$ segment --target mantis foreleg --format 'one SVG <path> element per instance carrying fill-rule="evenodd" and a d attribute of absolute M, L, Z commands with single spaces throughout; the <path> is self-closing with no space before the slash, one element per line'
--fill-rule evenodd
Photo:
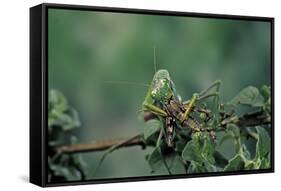
<path fill-rule="evenodd" d="M 159 115 L 163 117 L 169 116 L 168 115 L 165 111 L 158 107 L 153 105 L 154 104 L 143 103 L 143 106 L 149 111 L 157 115 Z"/>

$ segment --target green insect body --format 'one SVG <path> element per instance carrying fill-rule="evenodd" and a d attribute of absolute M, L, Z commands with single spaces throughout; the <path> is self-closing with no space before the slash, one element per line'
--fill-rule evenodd
<path fill-rule="evenodd" d="M 156 101 L 158 101 L 162 103 L 169 99 L 173 98 L 174 96 L 174 94 L 171 81 L 169 74 L 167 70 L 161 69 L 163 70 L 158 70 L 155 74 L 153 80 L 151 84 L 151 92 L 149 92 L 151 97 Z"/>
<path fill-rule="evenodd" d="M 171 147 L 173 146 L 173 133 L 177 123 L 189 123 L 192 129 L 200 129 L 199 124 L 193 120 L 187 120 L 188 116 L 192 109 L 197 98 L 197 94 L 194 94 L 188 105 L 184 105 L 175 90 L 175 86 L 171 79 L 168 71 L 163 69 L 156 71 L 151 84 L 148 91 L 145 99 L 143 103 L 144 110 L 146 110 L 154 114 L 163 118 L 165 122 L 166 136 L 166 141 L 168 146 Z"/>

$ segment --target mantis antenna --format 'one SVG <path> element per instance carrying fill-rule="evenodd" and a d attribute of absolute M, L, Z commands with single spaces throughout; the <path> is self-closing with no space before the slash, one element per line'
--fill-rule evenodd
<path fill-rule="evenodd" d="M 154 68 L 155 74 L 157 69 L 156 62 L 156 49 L 154 45 L 153 49 L 154 55 Z"/>
<path fill-rule="evenodd" d="M 150 86 L 149 84 L 141 83 L 134 82 L 120 81 L 104 81 L 104 83 L 110 84 L 114 84 L 129 85 L 136 85 L 148 87 Z M 154 45 L 153 49 L 154 61 L 154 69 L 155 73 L 157 72 L 156 57 L 156 48 Z"/>
<path fill-rule="evenodd" d="M 120 81 L 104 81 L 104 83 L 110 84 L 114 84 L 129 85 L 135 85 L 149 87 L 150 85 L 149 84 L 134 82 Z"/>

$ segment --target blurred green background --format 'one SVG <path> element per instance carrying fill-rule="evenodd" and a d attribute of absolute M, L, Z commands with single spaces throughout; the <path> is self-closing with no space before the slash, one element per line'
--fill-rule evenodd
<path fill-rule="evenodd" d="M 218 79 L 222 81 L 221 94 L 222 101 L 228 101 L 246 86 L 251 85 L 259 87 L 264 84 L 270 84 L 270 23 L 258 21 L 253 21 L 222 19 L 215 19 L 134 14 L 97 12 L 74 10 L 48 9 L 48 83 L 49 89 L 58 89 L 66 96 L 70 104 L 78 111 L 82 124 L 81 128 L 76 129 L 74 133 L 78 138 L 80 142 L 89 142 L 99 139 L 119 137 L 128 137 L 141 132 L 144 122 L 138 118 L 137 112 L 141 107 L 147 88 L 139 85 L 113 84 L 105 83 L 107 81 L 121 81 L 150 84 L 154 73 L 153 56 L 153 47 L 156 46 L 156 61 L 158 69 L 163 68 L 167 69 L 176 85 L 177 90 L 184 100 L 189 99 L 194 92 L 199 92 L 213 81 Z M 113 152 L 105 161 L 95 177 L 91 177 L 96 166 L 103 152 L 82 154 L 88 165 L 89 179 L 96 178 L 107 178 L 145 176 L 150 175 L 150 169 L 144 158 L 149 149 L 143 150 L 139 147 L 130 147 Z M 228 159 L 233 155 L 233 148 L 221 148 Z"/>

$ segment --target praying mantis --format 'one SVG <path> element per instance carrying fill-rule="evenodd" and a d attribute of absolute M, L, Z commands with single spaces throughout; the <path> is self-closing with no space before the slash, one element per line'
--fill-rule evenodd
<path fill-rule="evenodd" d="M 176 93 L 175 86 L 170 76 L 168 71 L 164 69 L 159 69 L 155 74 L 152 81 L 145 98 L 143 104 L 143 111 L 152 113 L 160 119 L 164 121 L 164 126 L 165 128 L 160 131 L 158 139 L 160 141 L 162 138 L 163 134 L 165 134 L 168 147 L 173 147 L 174 143 L 173 142 L 174 130 L 176 126 L 186 126 L 192 129 L 193 132 L 205 131 L 197 121 L 189 115 L 193 112 L 197 112 L 206 114 L 207 116 L 211 113 L 209 110 L 196 106 L 196 103 L 200 101 L 209 97 L 214 97 L 218 100 L 218 93 L 221 82 L 217 81 L 213 82 L 208 88 L 199 93 L 194 93 L 189 101 L 181 101 L 181 97 Z M 216 92 L 210 93 L 209 92 L 212 88 L 216 88 Z M 210 131 L 212 137 L 214 137 L 214 132 Z"/>
<path fill-rule="evenodd" d="M 167 136 L 166 137 L 166 142 L 169 147 L 173 147 L 174 143 L 173 139 L 175 127 L 178 126 L 186 126 L 192 129 L 193 132 L 208 131 L 213 138 L 215 138 L 214 130 L 210 129 L 206 129 L 202 128 L 198 121 L 197 121 L 189 115 L 193 112 L 197 112 L 206 115 L 208 121 L 210 117 L 211 111 L 197 106 L 196 103 L 209 97 L 214 97 L 216 105 L 218 105 L 219 92 L 221 81 L 217 80 L 212 83 L 204 90 L 199 93 L 194 93 L 190 100 L 184 101 L 181 100 L 181 96 L 177 92 L 175 86 L 170 76 L 169 72 L 165 69 L 161 69 L 156 71 L 156 61 L 155 46 L 154 49 L 154 59 L 155 73 L 151 83 L 149 87 L 144 100 L 142 104 L 143 108 L 142 110 L 153 114 L 163 121 L 165 128 L 160 131 L 157 143 L 158 147 L 163 135 Z M 209 92 L 214 88 L 215 88 L 215 92 Z"/>

